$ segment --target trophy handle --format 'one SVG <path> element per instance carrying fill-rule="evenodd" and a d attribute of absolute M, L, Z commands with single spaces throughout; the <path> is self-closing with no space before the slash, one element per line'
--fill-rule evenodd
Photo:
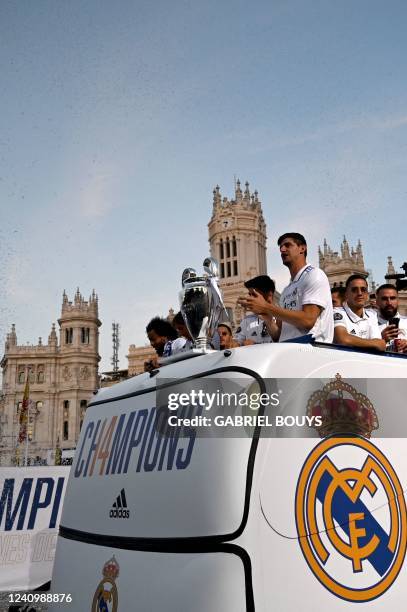
<path fill-rule="evenodd" d="M 187 282 L 193 278 L 196 278 L 196 273 L 195 269 L 191 268 L 185 268 L 182 274 L 182 286 L 184 286 L 186 282 Z"/>
<path fill-rule="evenodd" d="M 208 257 L 204 259 L 203 264 L 204 269 L 207 274 L 212 277 L 218 277 L 219 275 L 219 269 L 218 262 L 215 258 L 211 257 Z"/>

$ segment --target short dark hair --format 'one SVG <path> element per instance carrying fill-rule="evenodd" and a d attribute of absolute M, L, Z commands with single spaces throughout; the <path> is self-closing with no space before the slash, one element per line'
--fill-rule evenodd
<path fill-rule="evenodd" d="M 175 340 L 178 336 L 177 332 L 168 320 L 161 318 L 157 316 L 151 319 L 151 320 L 146 327 L 146 333 L 154 331 L 160 336 L 166 337 L 170 340 Z"/>
<path fill-rule="evenodd" d="M 351 282 L 352 282 L 355 280 L 362 280 L 366 282 L 366 285 L 368 285 L 367 278 L 367 276 L 359 273 L 357 273 L 350 275 L 347 279 L 345 285 L 345 289 L 347 289 Z"/>
<path fill-rule="evenodd" d="M 378 295 L 381 290 L 389 289 L 393 289 L 394 290 L 398 293 L 396 286 L 389 283 L 386 283 L 379 286 L 376 291 L 376 296 Z"/>
<path fill-rule="evenodd" d="M 287 238 L 291 238 L 298 246 L 303 245 L 307 246 L 307 244 L 305 238 L 302 234 L 294 232 L 289 232 L 285 233 L 279 237 L 277 243 L 279 247 L 283 241 Z M 306 257 L 307 255 L 307 247 L 304 253 Z"/>
<path fill-rule="evenodd" d="M 335 286 L 331 288 L 331 294 L 338 293 L 340 297 L 344 297 L 345 295 L 345 287 L 341 286 Z"/>
<path fill-rule="evenodd" d="M 275 292 L 275 284 L 273 280 L 269 276 L 265 275 L 261 275 L 248 280 L 244 284 L 247 289 L 256 289 L 264 293 Z"/>

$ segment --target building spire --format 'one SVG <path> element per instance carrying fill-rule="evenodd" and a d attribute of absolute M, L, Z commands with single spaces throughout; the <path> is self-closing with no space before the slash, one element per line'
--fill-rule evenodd
<path fill-rule="evenodd" d="M 364 260 L 362 246 L 361 240 L 359 238 L 357 245 L 356 254 L 357 252 L 357 260 L 360 265 L 364 267 Z"/>
<path fill-rule="evenodd" d="M 388 256 L 387 274 L 395 274 L 396 272 L 393 264 L 392 257 L 393 256 Z"/>
<path fill-rule="evenodd" d="M 5 348 L 6 352 L 11 346 L 16 346 L 17 344 L 17 338 L 15 328 L 15 324 L 13 323 L 11 328 L 11 332 L 8 333 L 6 337 Z"/>
<path fill-rule="evenodd" d="M 247 180 L 245 183 L 244 199 L 249 203 L 250 202 L 250 198 L 249 183 Z"/>
<path fill-rule="evenodd" d="M 343 237 L 343 241 L 341 247 L 342 258 L 346 259 L 350 259 L 350 251 L 348 242 L 345 235 Z"/>
<path fill-rule="evenodd" d="M 242 193 L 240 185 L 241 185 L 240 181 L 241 180 L 237 179 L 236 184 L 235 195 L 235 199 L 236 203 L 241 203 L 242 199 Z"/>
<path fill-rule="evenodd" d="M 217 184 L 213 191 L 213 206 L 216 207 L 221 204 L 221 197 L 220 188 L 218 184 Z"/>
<path fill-rule="evenodd" d="M 51 331 L 48 337 L 48 345 L 56 347 L 57 345 L 57 336 L 55 327 L 55 323 L 52 323 L 52 326 Z"/>

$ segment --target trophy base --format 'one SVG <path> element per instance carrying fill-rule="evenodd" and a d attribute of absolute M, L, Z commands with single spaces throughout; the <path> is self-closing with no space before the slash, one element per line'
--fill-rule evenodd
<path fill-rule="evenodd" d="M 204 353 L 211 352 L 213 349 L 207 337 L 206 336 L 202 338 L 196 338 L 194 342 L 195 346 L 195 348 Z"/>

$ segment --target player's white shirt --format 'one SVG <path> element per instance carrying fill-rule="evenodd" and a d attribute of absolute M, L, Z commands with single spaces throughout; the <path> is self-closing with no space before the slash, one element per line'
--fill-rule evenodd
<path fill-rule="evenodd" d="M 192 341 L 181 336 L 171 341 L 171 340 L 167 341 L 164 347 L 163 357 L 168 357 L 175 354 L 189 350 L 193 347 Z"/>
<path fill-rule="evenodd" d="M 332 300 L 328 278 L 322 270 L 306 264 L 283 291 L 280 298 L 280 306 L 285 309 L 301 311 L 304 305 L 313 304 L 321 307 L 322 311 L 318 317 L 315 324 L 311 330 L 300 329 L 289 323 L 283 321 L 279 341 L 295 338 L 307 334 L 312 334 L 317 341 L 325 342 L 329 343 L 333 341 L 333 313 Z"/>
<path fill-rule="evenodd" d="M 266 324 L 262 318 L 255 314 L 251 313 L 244 317 L 241 322 L 234 335 L 234 337 L 239 343 L 243 343 L 246 340 L 252 340 L 255 344 L 262 343 L 268 343 L 273 341 L 268 331 Z"/>
<path fill-rule="evenodd" d="M 399 319 L 399 331 L 398 338 L 407 339 L 407 317 L 399 315 L 398 311 L 394 317 Z M 378 314 L 379 329 L 381 333 L 385 327 L 389 324 L 389 321 L 385 319 Z"/>
<path fill-rule="evenodd" d="M 354 336 L 365 339 L 381 339 L 381 334 L 378 323 L 377 315 L 375 311 L 364 309 L 361 317 L 360 317 L 352 311 L 346 302 L 344 302 L 342 307 L 337 307 L 333 310 L 334 327 L 345 327 L 348 333 Z"/>

